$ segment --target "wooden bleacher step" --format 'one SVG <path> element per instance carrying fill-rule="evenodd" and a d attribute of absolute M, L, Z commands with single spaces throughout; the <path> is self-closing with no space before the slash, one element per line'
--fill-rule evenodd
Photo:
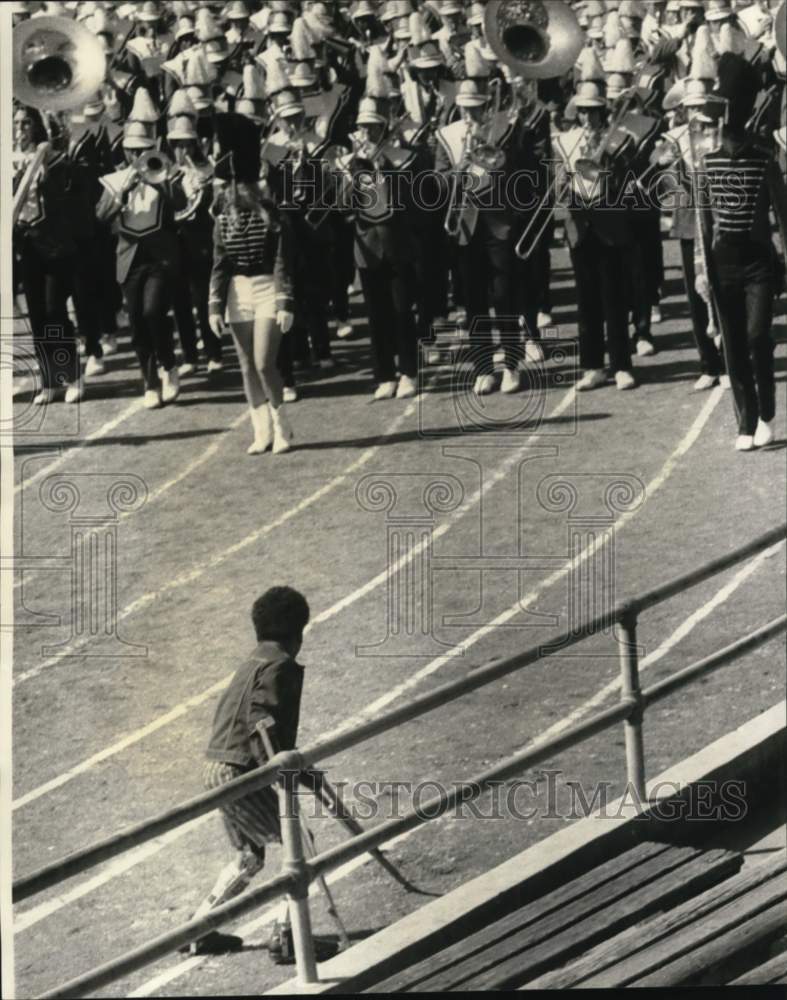
<path fill-rule="evenodd" d="M 704 852 L 697 848 L 644 843 L 525 906 L 436 954 L 370 988 L 368 992 L 487 990 L 516 986 L 570 959 L 629 925 L 708 888 L 737 871 L 743 861 L 739 854 L 720 850 Z"/>
<path fill-rule="evenodd" d="M 727 984 L 731 986 L 770 985 L 787 985 L 787 949 L 780 954 Z"/>
<path fill-rule="evenodd" d="M 720 916 L 735 924 L 737 913 L 747 907 L 746 898 L 748 894 L 764 891 L 766 901 L 773 898 L 773 881 L 787 873 L 787 858 L 780 856 L 774 861 L 755 865 L 687 902 L 640 925 L 629 928 L 612 939 L 602 943 L 568 966 L 540 976 L 526 984 L 523 989 L 603 988 L 628 985 L 634 978 L 655 971 L 667 959 L 677 957 L 692 946 L 690 935 L 700 921 Z M 752 911 L 752 900 L 747 909 Z"/>

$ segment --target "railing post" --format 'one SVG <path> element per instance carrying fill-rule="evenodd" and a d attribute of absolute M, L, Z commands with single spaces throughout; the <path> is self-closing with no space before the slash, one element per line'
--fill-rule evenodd
<path fill-rule="evenodd" d="M 647 804 L 646 790 L 643 731 L 642 726 L 644 712 L 639 679 L 637 641 L 637 611 L 633 608 L 624 608 L 619 618 L 619 633 L 618 637 L 621 674 L 621 696 L 623 700 L 634 700 L 638 706 L 624 722 L 624 729 L 628 782 L 635 792 L 639 801 L 643 806 Z"/>
<path fill-rule="evenodd" d="M 288 896 L 288 903 L 299 983 L 306 985 L 318 982 L 308 897 L 309 891 L 309 871 L 304 853 L 297 797 L 297 768 L 286 768 L 282 766 L 278 789 L 283 855 L 282 872 L 294 877 L 294 889 Z"/>

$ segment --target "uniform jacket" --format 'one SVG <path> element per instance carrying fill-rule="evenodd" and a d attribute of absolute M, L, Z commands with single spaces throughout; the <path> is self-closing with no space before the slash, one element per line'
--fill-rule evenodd
<path fill-rule="evenodd" d="M 268 715 L 274 719 L 275 727 L 271 737 L 275 748 L 280 751 L 294 749 L 296 744 L 303 682 L 303 668 L 275 641 L 261 641 L 247 660 L 236 672 L 220 700 L 215 712 L 212 733 L 206 753 L 207 759 L 221 761 L 246 767 L 256 762 L 252 741 L 256 723 Z"/>
<path fill-rule="evenodd" d="M 90 181 L 85 170 L 72 163 L 65 154 L 59 153 L 51 158 L 32 186 L 26 203 L 21 213 L 15 230 L 16 234 L 32 244 L 44 258 L 53 259 L 73 256 L 77 251 L 77 235 L 84 232 L 92 220 L 92 204 L 90 196 Z"/>

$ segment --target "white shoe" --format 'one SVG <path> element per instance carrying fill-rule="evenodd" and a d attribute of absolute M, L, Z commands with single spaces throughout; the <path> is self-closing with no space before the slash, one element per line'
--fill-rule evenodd
<path fill-rule="evenodd" d="M 106 368 L 103 359 L 91 355 L 87 360 L 84 373 L 85 377 L 88 378 L 101 375 L 106 372 Z"/>
<path fill-rule="evenodd" d="M 713 338 L 714 344 L 718 350 L 722 350 L 723 343 L 722 334 L 716 334 Z"/>
<path fill-rule="evenodd" d="M 53 402 L 55 398 L 55 389 L 47 388 L 49 389 L 43 389 L 37 393 L 33 400 L 34 405 L 46 405 Z"/>
<path fill-rule="evenodd" d="M 774 426 L 773 428 L 774 421 L 767 422 L 760 419 L 753 438 L 753 445 L 758 448 L 767 446 L 773 443 L 775 439 Z"/>
<path fill-rule="evenodd" d="M 427 351 L 425 359 L 427 365 L 439 365 L 443 359 L 443 356 L 439 350 L 432 348 Z"/>
<path fill-rule="evenodd" d="M 272 451 L 275 455 L 286 453 L 291 449 L 294 434 L 284 413 L 282 407 L 275 409 L 270 407 L 273 429 L 273 444 Z"/>
<path fill-rule="evenodd" d="M 143 400 L 143 404 L 145 408 L 151 410 L 160 408 L 162 405 L 162 401 L 160 391 L 156 389 L 150 389 L 145 392 Z"/>
<path fill-rule="evenodd" d="M 84 382 L 82 378 L 79 379 L 69 384 L 66 389 L 65 396 L 65 402 L 73 404 L 78 402 L 84 397 Z"/>
<path fill-rule="evenodd" d="M 655 348 L 652 342 L 643 338 L 641 338 L 637 341 L 636 348 L 637 355 L 641 357 L 647 357 L 652 356 L 656 353 Z"/>
<path fill-rule="evenodd" d="M 520 374 L 517 369 L 510 369 L 506 368 L 503 372 L 501 382 L 500 391 L 505 394 L 511 394 L 518 391 L 521 383 Z"/>
<path fill-rule="evenodd" d="M 719 384 L 722 389 L 727 390 L 731 390 L 731 382 L 729 374 L 724 374 L 719 376 Z"/>
<path fill-rule="evenodd" d="M 626 371 L 619 371 L 615 373 L 615 378 L 617 389 L 623 391 L 635 389 L 637 386 L 636 380 L 630 372 Z"/>
<path fill-rule="evenodd" d="M 162 403 L 167 403 L 174 402 L 180 394 L 180 388 L 178 368 L 174 368 L 169 371 L 162 372 L 161 379 L 162 383 L 161 394 Z"/>
<path fill-rule="evenodd" d="M 658 325 L 662 323 L 662 313 L 659 305 L 653 305 L 651 312 L 651 325 Z"/>
<path fill-rule="evenodd" d="M 273 443 L 273 433 L 271 413 L 268 403 L 264 403 L 260 406 L 251 409 L 251 419 L 254 432 L 254 441 L 247 451 L 249 455 L 263 454 Z"/>
<path fill-rule="evenodd" d="M 79 339 L 77 342 L 77 352 L 80 357 L 85 355 L 86 351 L 86 345 L 83 339 Z"/>
<path fill-rule="evenodd" d="M 415 397 L 417 394 L 417 387 L 415 381 L 410 377 L 403 374 L 400 378 L 396 394 L 396 398 L 401 399 L 409 399 Z"/>
<path fill-rule="evenodd" d="M 530 340 L 525 343 L 525 360 L 532 363 L 543 363 L 545 359 L 544 353 L 541 345 L 536 341 Z"/>
<path fill-rule="evenodd" d="M 603 386 L 607 384 L 607 373 L 603 370 L 590 369 L 585 372 L 581 379 L 577 382 L 575 387 L 578 392 L 590 391 Z"/>
<path fill-rule="evenodd" d="M 693 387 L 693 391 L 706 391 L 711 389 L 718 383 L 718 377 L 707 374 L 702 374 L 696 381 Z"/>
<path fill-rule="evenodd" d="M 179 377 L 187 377 L 193 375 L 197 369 L 197 365 L 187 362 L 179 365 L 178 372 Z"/>
<path fill-rule="evenodd" d="M 754 440 L 753 436 L 747 435 L 739 435 L 736 440 L 735 445 L 735 450 L 743 452 L 752 451 L 754 448 Z"/>
<path fill-rule="evenodd" d="M 116 354 L 118 351 L 118 343 L 117 336 L 113 334 L 108 334 L 101 338 L 101 343 L 104 355 L 109 356 Z"/>
<path fill-rule="evenodd" d="M 207 369 L 208 373 L 212 373 L 219 372 L 223 370 L 223 362 L 219 360 L 210 360 L 207 364 Z"/>
<path fill-rule="evenodd" d="M 394 381 L 380 383 L 373 396 L 373 400 L 377 401 L 390 399 L 395 397 L 398 389 L 398 383 Z"/>
<path fill-rule="evenodd" d="M 283 387 L 283 401 L 286 403 L 293 403 L 298 401 L 299 397 L 298 390 L 294 387 Z"/>
<path fill-rule="evenodd" d="M 553 319 L 551 313 L 538 312 L 537 317 L 537 326 L 539 330 L 542 330 L 551 327 L 553 324 Z"/>
<path fill-rule="evenodd" d="M 484 374 L 477 377 L 474 384 L 474 391 L 475 395 L 480 396 L 488 395 L 494 392 L 495 388 L 495 380 L 493 376 L 489 374 Z"/>
<path fill-rule="evenodd" d="M 336 333 L 338 339 L 347 339 L 353 335 L 354 329 L 350 323 L 344 323 L 338 326 Z"/>

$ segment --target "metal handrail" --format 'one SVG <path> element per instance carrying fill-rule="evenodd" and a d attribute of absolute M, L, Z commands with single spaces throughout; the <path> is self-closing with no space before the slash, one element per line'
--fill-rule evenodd
<path fill-rule="evenodd" d="M 628 779 L 641 804 L 646 801 L 642 724 L 644 708 L 761 644 L 787 628 L 786 614 L 644 691 L 639 688 L 636 630 L 637 614 L 785 539 L 787 526 L 782 526 L 714 561 L 620 605 L 613 612 L 599 616 L 583 628 L 556 640 L 564 649 L 616 623 L 622 628 L 619 637 L 622 697 L 618 703 L 548 741 L 524 751 L 402 817 L 385 822 L 306 862 L 303 856 L 298 823 L 284 823 L 284 815 L 295 816 L 297 809 L 293 773 L 437 707 L 547 656 L 539 646 L 503 661 L 488 664 L 359 726 L 297 751 L 279 754 L 264 767 L 220 790 L 201 797 L 16 882 L 15 898 L 23 898 L 92 866 L 129 848 L 121 845 L 134 835 L 133 844 L 140 843 L 238 797 L 281 778 L 283 791 L 282 830 L 286 872 L 255 890 L 116 959 L 47 993 L 46 997 L 81 996 L 154 961 L 162 955 L 270 899 L 286 893 L 290 899 L 299 972 L 303 982 L 314 982 L 316 975 L 307 900 L 309 883 L 316 877 L 432 819 L 460 801 L 472 801 L 492 781 L 498 781 L 593 736 L 618 721 L 624 722 Z M 439 813 L 424 816 L 427 806 L 440 807 Z M 152 825 L 158 832 L 147 836 Z"/>
<path fill-rule="evenodd" d="M 219 807 L 276 782 L 281 763 L 270 762 L 265 766 L 130 827 L 113 836 L 97 842 L 16 880 L 12 887 L 13 901 L 18 902 L 212 811 Z M 444 684 L 353 728 L 307 745 L 288 763 L 294 768 L 304 769 L 464 695 L 544 658 L 543 648 L 538 646 L 509 658 L 487 664 L 471 672 L 467 676 Z M 551 645 L 562 649 L 575 644 L 624 619 L 626 615 L 652 607 L 767 548 L 787 537 L 787 524 L 697 569 L 678 577 L 597 617 L 579 629 L 558 638 Z"/>

